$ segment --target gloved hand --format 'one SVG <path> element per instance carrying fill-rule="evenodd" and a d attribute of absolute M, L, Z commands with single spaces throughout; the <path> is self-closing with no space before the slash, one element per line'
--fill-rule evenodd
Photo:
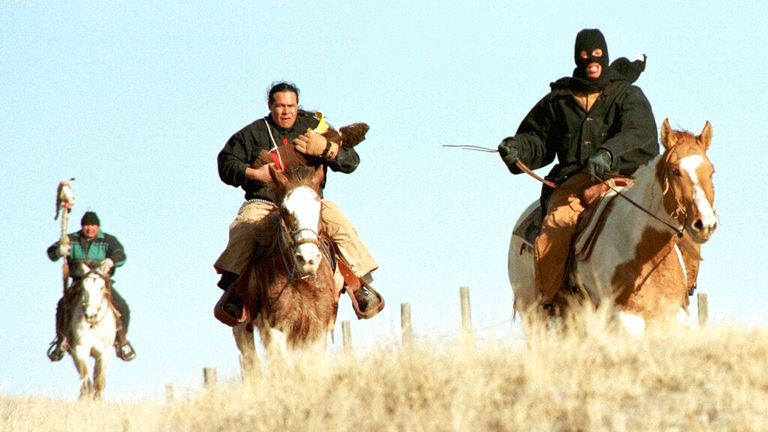
<path fill-rule="evenodd" d="M 306 133 L 299 136 L 293 141 L 297 151 L 311 156 L 322 157 L 328 160 L 334 160 L 338 152 L 338 144 L 329 141 L 322 135 L 310 129 L 308 129 Z"/>
<path fill-rule="evenodd" d="M 590 173 L 595 176 L 602 179 L 604 174 L 611 169 L 612 161 L 612 157 L 610 152 L 604 149 L 600 149 L 594 155 L 589 158 L 588 163 L 588 168 Z"/>
<path fill-rule="evenodd" d="M 114 261 L 109 258 L 103 260 L 100 264 L 96 270 L 97 273 L 103 276 L 107 276 L 111 273 L 110 272 L 114 265 Z"/>
<path fill-rule="evenodd" d="M 516 143 L 513 138 L 509 137 L 510 138 L 506 138 L 499 144 L 498 149 L 500 156 L 507 166 L 511 168 L 519 159 L 519 152 L 517 148 Z"/>
<path fill-rule="evenodd" d="M 66 244 L 63 243 L 58 246 L 57 253 L 59 257 L 61 257 L 65 258 L 69 256 L 70 252 L 70 246 L 68 243 Z"/>

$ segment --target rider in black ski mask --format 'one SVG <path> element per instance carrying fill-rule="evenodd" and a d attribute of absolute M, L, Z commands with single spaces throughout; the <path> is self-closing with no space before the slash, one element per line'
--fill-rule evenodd
<path fill-rule="evenodd" d="M 605 88 L 609 82 L 608 78 L 609 62 L 608 48 L 603 34 L 597 29 L 584 29 L 577 34 L 574 51 L 574 59 L 577 66 L 573 72 L 573 84 L 578 88 L 582 90 L 597 90 Z"/>

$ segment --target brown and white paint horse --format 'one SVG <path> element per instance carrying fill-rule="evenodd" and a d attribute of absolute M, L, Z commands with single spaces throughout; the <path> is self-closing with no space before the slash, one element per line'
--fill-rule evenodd
<path fill-rule="evenodd" d="M 246 323 L 234 327 L 235 340 L 243 359 L 244 370 L 251 371 L 256 363 L 254 338 L 248 327 L 255 325 L 269 356 L 288 360 L 288 351 L 308 349 L 323 350 L 326 345 L 326 336 L 334 327 L 342 281 L 334 277 L 327 251 L 322 244 L 320 229 L 321 200 L 318 192 L 324 176 L 323 168 L 299 166 L 280 171 L 270 165 L 270 174 L 274 183 L 278 206 L 261 221 L 263 237 L 258 243 L 266 245 L 259 258 L 238 281 L 240 292 L 247 292 L 249 317 Z"/>
<path fill-rule="evenodd" d="M 65 330 L 68 343 L 68 351 L 73 360 L 80 377 L 80 399 L 101 399 L 106 385 L 106 373 L 114 348 L 117 325 L 117 318 L 111 303 L 111 293 L 108 279 L 94 270 L 82 261 L 77 268 L 73 269 L 73 276 L 77 276 L 80 281 L 68 289 L 73 290 L 67 308 L 70 312 L 69 324 Z M 89 362 L 91 356 L 94 360 L 93 379 L 89 373 Z"/>
<path fill-rule="evenodd" d="M 628 200 L 617 196 L 606 210 L 608 214 L 601 232 L 594 242 L 591 252 L 584 257 L 576 253 L 570 272 L 570 283 L 578 290 L 576 295 L 561 292 L 561 304 L 567 304 L 568 298 L 587 298 L 596 306 L 610 300 L 614 306 L 617 318 L 633 333 L 642 332 L 647 322 L 674 321 L 682 310 L 687 317 L 688 295 L 688 276 L 683 253 L 693 254 L 698 261 L 699 245 L 710 239 L 718 224 L 714 203 L 713 165 L 706 154 L 712 140 L 712 127 L 708 121 L 699 135 L 670 129 L 669 120 L 664 120 L 661 130 L 661 141 L 666 151 L 637 171 L 632 184 L 621 191 L 623 195 L 647 210 L 650 214 L 640 210 Z M 514 307 L 525 319 L 536 319 L 541 312 L 534 282 L 533 254 L 520 237 L 512 235 L 508 259 L 509 278 L 515 295 Z M 539 205 L 537 201 L 526 210 L 516 224 L 516 228 Z M 609 192 L 604 199 L 617 193 Z"/>

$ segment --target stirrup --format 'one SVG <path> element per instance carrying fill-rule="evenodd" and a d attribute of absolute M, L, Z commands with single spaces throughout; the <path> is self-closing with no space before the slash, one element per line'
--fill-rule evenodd
<path fill-rule="evenodd" d="M 214 307 L 214 317 L 225 325 L 232 327 L 247 321 L 247 313 L 244 304 L 240 309 L 240 316 L 234 316 L 228 313 L 225 308 L 232 294 L 233 287 L 230 287 L 224 292 L 219 300 Z"/>
<path fill-rule="evenodd" d="M 384 308 L 385 304 L 383 296 L 379 293 L 369 284 L 362 279 L 358 278 L 359 281 L 357 287 L 352 287 L 346 286 L 349 295 L 352 301 L 353 309 L 358 319 L 369 319 L 376 315 Z M 377 301 L 373 304 L 368 304 L 365 309 L 362 308 L 360 302 L 357 297 L 357 292 L 364 292 L 367 291 L 370 296 Z"/>
<path fill-rule="evenodd" d="M 65 354 L 65 352 L 62 348 L 57 336 L 50 344 L 47 351 L 47 355 L 50 361 L 55 362 L 62 360 Z"/>
<path fill-rule="evenodd" d="M 126 362 L 131 361 L 136 357 L 136 353 L 130 342 L 127 341 L 121 345 L 119 343 L 115 345 L 116 353 L 117 357 Z"/>

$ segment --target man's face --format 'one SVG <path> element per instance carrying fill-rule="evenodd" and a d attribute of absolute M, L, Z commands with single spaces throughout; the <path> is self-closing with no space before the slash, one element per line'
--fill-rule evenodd
<path fill-rule="evenodd" d="M 602 72 L 602 66 L 598 63 L 596 59 L 602 57 L 603 53 L 602 49 L 596 48 L 590 52 L 585 51 L 581 51 L 579 55 L 582 60 L 589 60 L 589 63 L 587 63 L 585 71 L 587 76 L 590 80 L 597 80 L 600 76 Z"/>
<path fill-rule="evenodd" d="M 298 106 L 297 95 L 290 91 L 274 93 L 273 100 L 269 105 L 271 116 L 274 122 L 283 128 L 291 128 L 295 123 L 297 118 Z"/>
<path fill-rule="evenodd" d="M 87 225 L 82 225 L 82 229 L 83 235 L 87 238 L 92 239 L 96 237 L 98 233 L 99 229 L 99 225 L 91 224 Z"/>

